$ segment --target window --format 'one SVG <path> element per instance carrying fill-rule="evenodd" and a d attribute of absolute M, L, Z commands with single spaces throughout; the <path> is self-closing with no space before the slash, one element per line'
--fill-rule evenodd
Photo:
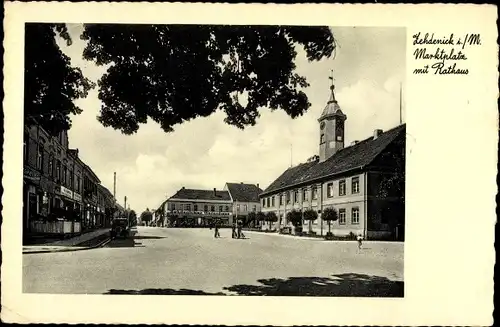
<path fill-rule="evenodd" d="M 171 210 L 176 210 L 176 205 L 177 204 L 173 203 L 171 205 Z"/>
<path fill-rule="evenodd" d="M 345 209 L 339 209 L 339 224 L 341 225 L 345 225 L 346 223 L 346 213 Z"/>
<path fill-rule="evenodd" d="M 237 212 L 241 211 L 240 210 L 240 206 L 241 205 L 237 204 Z"/>
<path fill-rule="evenodd" d="M 299 191 L 297 190 L 295 191 L 294 192 L 294 202 L 297 203 L 299 202 Z"/>
<path fill-rule="evenodd" d="M 291 199 L 290 200 L 291 196 L 291 192 L 287 192 L 286 195 L 286 203 L 289 204 Z"/>
<path fill-rule="evenodd" d="M 37 169 L 42 170 L 43 170 L 43 145 L 41 144 L 38 145 L 37 158 Z"/>
<path fill-rule="evenodd" d="M 359 208 L 352 208 L 351 223 L 352 224 L 359 224 Z"/>
<path fill-rule="evenodd" d="M 353 177 L 352 180 L 352 193 L 359 193 L 359 177 Z"/>
<path fill-rule="evenodd" d="M 191 205 L 190 204 L 186 204 L 185 206 L 185 210 L 187 211 L 191 211 Z"/>
<path fill-rule="evenodd" d="M 62 179 L 62 184 L 65 184 L 66 183 L 67 171 L 67 167 L 65 166 L 63 166 Z"/>
<path fill-rule="evenodd" d="M 262 207 L 265 207 L 265 200 L 263 197 L 262 202 Z"/>
<path fill-rule="evenodd" d="M 219 206 L 219 212 L 222 212 L 223 210 L 223 206 Z"/>
<path fill-rule="evenodd" d="M 54 170 L 53 165 L 53 160 L 54 160 L 52 156 L 50 156 L 48 162 L 48 172 L 50 176 L 53 176 L 53 168 Z"/>
<path fill-rule="evenodd" d="M 228 212 L 229 210 L 229 206 L 225 206 L 225 211 Z"/>
<path fill-rule="evenodd" d="M 279 198 L 279 204 L 280 206 L 283 205 L 284 199 L 283 195 L 280 195 Z"/>
<path fill-rule="evenodd" d="M 275 196 L 273 196 L 271 202 L 272 202 L 271 205 L 273 208 L 275 205 Z"/>
<path fill-rule="evenodd" d="M 328 185 L 327 183 L 327 197 L 329 198 L 333 197 L 333 183 L 329 183 Z"/>
<path fill-rule="evenodd" d="M 215 212 L 215 207 L 213 204 L 211 207 L 211 211 L 214 212 Z"/>
<path fill-rule="evenodd" d="M 321 144 L 325 142 L 325 135 L 323 134 L 321 134 L 320 138 L 320 142 Z"/>
<path fill-rule="evenodd" d="M 339 180 L 339 195 L 341 196 L 346 194 L 346 184 L 345 180 L 341 180 L 340 182 Z"/>
<path fill-rule="evenodd" d="M 256 212 L 256 205 L 253 205 L 253 212 Z M 227 207 L 226 206 L 226 208 L 227 208 Z"/>
<path fill-rule="evenodd" d="M 73 171 L 69 171 L 69 185 L 71 189 L 74 189 L 73 176 Z"/>
<path fill-rule="evenodd" d="M 80 190 L 80 177 L 78 176 L 76 176 L 76 190 L 79 194 Z"/>
<path fill-rule="evenodd" d="M 198 205 L 196 204 L 193 205 L 193 210 L 196 211 L 198 211 Z"/>
<path fill-rule="evenodd" d="M 247 212 L 248 211 L 248 207 L 245 203 L 243 210 L 243 211 Z M 274 196 L 273 198 L 273 206 L 274 204 Z"/>
<path fill-rule="evenodd" d="M 270 199 L 268 196 L 267 201 L 267 207 L 270 207 Z"/>
<path fill-rule="evenodd" d="M 55 176 L 58 181 L 60 181 L 61 177 L 60 175 L 61 173 L 61 163 L 58 159 L 56 165 L 56 176 Z"/>
<path fill-rule="evenodd" d="M 303 201 L 308 201 L 308 191 L 307 189 L 303 189 L 303 195 L 302 193 Z"/>
<path fill-rule="evenodd" d="M 29 138 L 28 134 L 25 133 L 24 135 L 23 146 L 23 160 L 25 163 L 28 157 L 28 142 Z"/>
<path fill-rule="evenodd" d="M 204 205 L 204 211 L 207 212 L 208 212 L 208 205 Z"/>
<path fill-rule="evenodd" d="M 313 200 L 317 200 L 318 196 L 318 191 L 317 187 L 313 187 L 312 192 L 312 198 Z"/>

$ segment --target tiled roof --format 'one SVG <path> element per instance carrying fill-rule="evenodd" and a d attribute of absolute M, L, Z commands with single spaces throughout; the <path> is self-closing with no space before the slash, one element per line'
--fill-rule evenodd
<path fill-rule="evenodd" d="M 223 201 L 231 201 L 228 191 L 220 190 L 216 190 L 216 192 L 213 190 L 202 190 L 190 189 L 182 188 L 174 195 L 169 199 L 184 199 L 201 200 L 214 201 L 212 200 Z"/>
<path fill-rule="evenodd" d="M 317 161 L 303 163 L 288 169 L 264 190 L 263 194 L 271 193 L 298 184 L 304 183 L 315 180 L 319 180 L 324 177 L 338 174 L 369 165 L 376 157 L 379 154 L 402 133 L 405 133 L 406 125 L 403 124 L 379 135 L 375 140 L 371 137 L 353 145 L 340 150 L 327 160 L 321 163 Z"/>
<path fill-rule="evenodd" d="M 234 201 L 245 202 L 259 202 L 259 195 L 263 191 L 254 184 L 236 183 L 227 183 L 227 187 L 229 192 L 230 192 L 231 196 Z"/>

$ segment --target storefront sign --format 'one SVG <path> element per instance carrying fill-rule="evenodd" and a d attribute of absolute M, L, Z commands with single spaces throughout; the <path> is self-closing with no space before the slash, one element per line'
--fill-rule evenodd
<path fill-rule="evenodd" d="M 39 181 L 41 177 L 41 175 L 39 172 L 28 166 L 24 166 L 24 170 L 23 174 L 24 178 L 34 181 Z"/>
<path fill-rule="evenodd" d="M 82 199 L 81 195 L 77 193 L 73 193 L 73 199 L 80 202 L 82 201 Z"/>
<path fill-rule="evenodd" d="M 56 192 L 56 194 L 59 194 L 67 197 L 71 199 L 73 198 L 73 192 L 70 190 L 62 186 L 59 186 L 55 188 Z"/>

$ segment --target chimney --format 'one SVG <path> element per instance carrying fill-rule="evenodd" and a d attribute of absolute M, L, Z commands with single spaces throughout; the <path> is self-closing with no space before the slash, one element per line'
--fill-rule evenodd
<path fill-rule="evenodd" d="M 374 132 L 373 137 L 374 141 L 376 139 L 382 134 L 383 130 L 381 129 L 375 129 Z"/>
<path fill-rule="evenodd" d="M 184 190 L 186 188 L 184 186 L 180 189 Z"/>
<path fill-rule="evenodd" d="M 360 142 L 358 140 L 354 140 L 351 144 L 351 146 L 356 144 Z"/>
<path fill-rule="evenodd" d="M 216 188 L 213 189 L 214 193 L 214 196 L 217 196 L 216 189 Z"/>
<path fill-rule="evenodd" d="M 259 185 L 259 183 L 256 184 L 256 185 L 258 189 L 260 188 Z"/>

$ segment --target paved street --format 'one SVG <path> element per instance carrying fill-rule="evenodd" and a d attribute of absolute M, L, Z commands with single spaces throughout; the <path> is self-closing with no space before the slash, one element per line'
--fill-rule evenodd
<path fill-rule="evenodd" d="M 221 230 L 221 239 L 213 239 L 213 229 L 174 229 L 147 227 L 138 227 L 136 234 L 128 239 L 114 240 L 103 248 L 82 251 L 23 255 L 23 291 L 33 293 L 150 294 L 218 294 L 239 295 L 376 296 L 403 296 L 403 243 L 367 242 L 359 254 L 356 242 L 329 242 L 318 239 L 301 239 L 285 236 L 246 232 L 247 239 L 231 239 L 230 230 Z"/>

